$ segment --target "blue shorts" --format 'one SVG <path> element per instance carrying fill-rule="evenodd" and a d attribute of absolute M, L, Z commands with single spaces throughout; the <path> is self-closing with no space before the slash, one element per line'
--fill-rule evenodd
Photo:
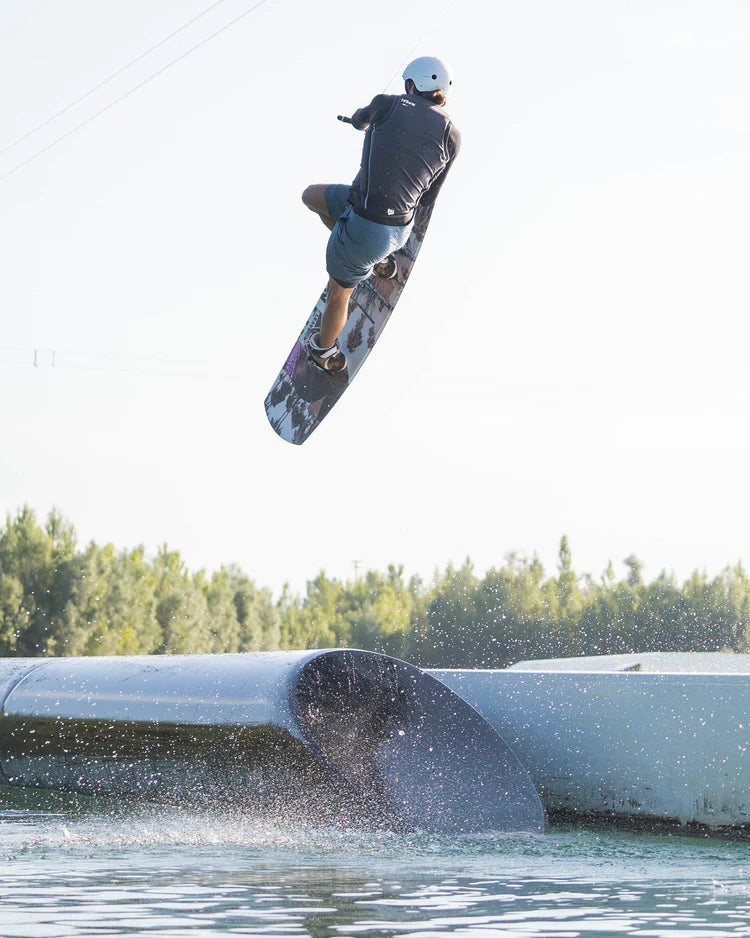
<path fill-rule="evenodd" d="M 347 200 L 350 186 L 333 184 L 326 188 L 325 199 L 330 215 L 337 223 L 330 235 L 326 252 L 326 265 L 329 275 L 343 287 L 352 287 L 371 276 L 373 265 L 404 246 L 411 232 L 412 224 L 401 226 L 392 226 L 376 223 L 356 215 Z"/>

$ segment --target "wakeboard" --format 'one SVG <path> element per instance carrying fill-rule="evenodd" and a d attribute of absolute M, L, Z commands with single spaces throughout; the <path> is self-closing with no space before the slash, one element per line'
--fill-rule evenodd
<path fill-rule="evenodd" d="M 373 275 L 358 285 L 351 295 L 347 322 L 338 340 L 339 348 L 346 354 L 347 368 L 335 374 L 323 371 L 310 358 L 307 346 L 310 336 L 317 331 L 326 305 L 326 290 L 322 293 L 265 399 L 265 410 L 271 426 L 280 437 L 293 444 L 302 444 L 321 423 L 351 383 L 376 343 L 391 315 L 410 275 L 426 234 L 433 206 L 417 207 L 412 233 L 404 247 L 394 254 L 397 266 L 396 276 L 391 279 L 381 279 Z"/>

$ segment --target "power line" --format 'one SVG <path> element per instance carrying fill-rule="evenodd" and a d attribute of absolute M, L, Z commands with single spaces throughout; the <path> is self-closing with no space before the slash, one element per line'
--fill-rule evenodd
<path fill-rule="evenodd" d="M 0 157 L 4 155 L 64 114 L 162 46 L 207 14 L 227 0 L 217 0 L 212 5 L 208 7 L 151 47 L 98 83 L 93 87 L 21 136 L 0 151 Z"/>
<path fill-rule="evenodd" d="M 269 0 L 260 0 L 219 29 L 174 59 L 126 92 L 42 148 L 20 162 L 0 176 L 0 183 L 60 143 L 152 81 L 180 62 L 266 3 Z"/>
<path fill-rule="evenodd" d="M 444 4 L 438 11 L 420 37 L 403 60 L 402 64 L 406 63 L 410 60 L 413 53 L 432 30 L 436 24 L 438 20 L 445 12 L 454 0 L 447 0 Z M 384 94 L 402 70 L 402 66 L 399 66 L 396 71 L 384 87 Z"/>

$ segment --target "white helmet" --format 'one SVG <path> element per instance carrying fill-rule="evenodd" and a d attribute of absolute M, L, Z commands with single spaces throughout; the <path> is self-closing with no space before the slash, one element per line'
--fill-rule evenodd
<path fill-rule="evenodd" d="M 411 79 L 414 83 L 418 91 L 423 92 L 438 90 L 448 93 L 452 85 L 452 77 L 449 68 L 438 58 L 426 56 L 415 59 L 409 64 L 404 71 L 402 76 L 405 81 Z"/>

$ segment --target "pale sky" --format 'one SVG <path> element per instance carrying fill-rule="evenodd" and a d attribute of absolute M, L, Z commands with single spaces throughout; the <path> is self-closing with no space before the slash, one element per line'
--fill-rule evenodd
<path fill-rule="evenodd" d="M 253 6 L 255 0 L 225 0 L 188 28 L 35 134 L 0 155 L 0 513 L 29 504 L 42 516 L 54 505 L 76 526 L 80 541 L 178 549 L 191 570 L 235 563 L 276 594 L 286 580 L 298 591 L 321 569 L 342 578 L 393 562 L 424 576 L 470 555 L 481 573 L 512 551 L 538 554 L 552 574 L 561 535 L 569 536 L 576 571 L 597 574 L 634 551 L 645 563 L 646 578 L 750 561 L 750 345 L 748 259 L 750 255 L 750 5 L 744 0 L 543 0 L 361 3 L 356 0 L 271 0 L 10 176 L 14 167 L 114 101 Z M 358 166 L 362 136 L 337 120 L 383 90 L 399 91 L 402 66 L 421 53 L 444 57 L 456 71 L 449 110 L 463 135 L 463 150 L 441 194 L 416 270 L 382 338 L 350 389 L 304 447 L 293 447 L 278 439 L 265 420 L 263 400 L 324 283 L 325 230 L 299 200 L 308 182 L 350 182 Z M 212 5 L 209 0 L 9 0 L 0 8 L 0 151 Z"/>

